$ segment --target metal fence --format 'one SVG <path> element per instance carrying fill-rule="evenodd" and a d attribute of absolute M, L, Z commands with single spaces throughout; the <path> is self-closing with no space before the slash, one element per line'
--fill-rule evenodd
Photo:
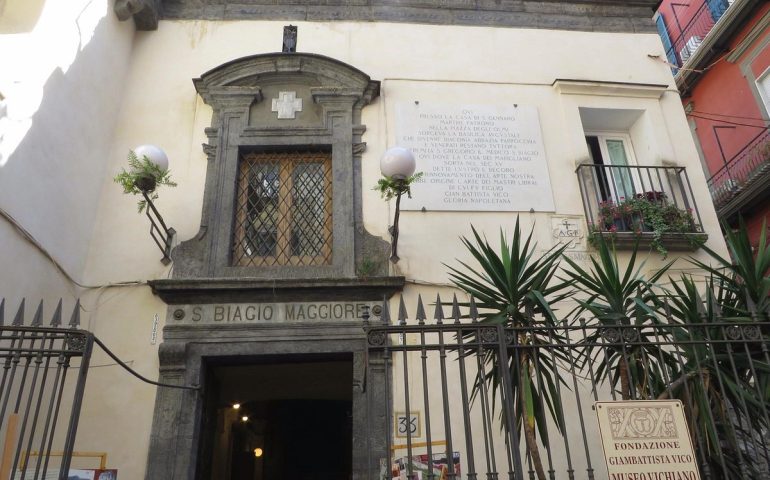
<path fill-rule="evenodd" d="M 526 329 L 482 322 L 472 302 L 461 305 L 456 301 L 444 305 L 439 297 L 430 322 L 420 298 L 412 321 L 402 299 L 397 320 L 392 323 L 387 303 L 383 304 L 380 318 L 365 316 L 369 364 L 385 365 L 386 390 L 391 399 L 387 414 L 389 459 L 381 459 L 381 478 L 390 478 L 401 472 L 409 479 L 421 478 L 596 479 L 608 478 L 594 407 L 596 401 L 620 400 L 680 399 L 686 416 L 702 479 L 768 479 L 769 448 L 765 439 L 770 425 L 767 401 L 770 394 L 769 324 L 757 318 L 746 324 L 728 318 L 712 321 L 704 314 L 690 324 L 679 323 L 668 314 L 609 325 L 583 319 L 552 324 L 534 321 Z M 623 477 L 610 478 L 677 478 L 681 477 Z"/>
<path fill-rule="evenodd" d="M 714 173 L 708 181 L 708 187 L 715 205 L 717 209 L 726 204 L 742 191 L 754 183 L 761 180 L 770 169 L 770 130 L 765 129 L 750 141 L 732 158 L 721 168 Z"/>
<path fill-rule="evenodd" d="M 22 301 L 9 326 L 4 325 L 4 299 L 0 304 L 0 417 L 3 449 L 0 459 L 0 478 L 13 480 L 52 478 L 53 472 L 59 472 L 55 478 L 67 479 L 94 338 L 91 333 L 79 329 L 79 303 L 75 307 L 68 321 L 69 328 L 62 327 L 62 305 L 61 300 L 47 326 L 43 320 L 43 302 L 39 305 L 29 326 L 24 325 L 25 305 Z"/>

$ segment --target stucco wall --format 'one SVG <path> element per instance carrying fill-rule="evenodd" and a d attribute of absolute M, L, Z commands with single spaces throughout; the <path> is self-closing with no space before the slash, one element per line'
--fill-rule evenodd
<path fill-rule="evenodd" d="M 218 65 L 243 56 L 280 50 L 283 22 L 161 21 L 158 31 L 137 33 L 131 42 L 132 29 L 105 13 L 92 38 L 65 73 L 59 91 L 53 74 L 44 95 L 46 136 L 29 137 L 0 168 L 0 206 L 7 206 L 75 273 L 85 265 L 84 281 L 92 285 L 164 277 L 168 271 L 159 263 L 160 253 L 148 234 L 148 219 L 136 213 L 136 198 L 123 195 L 110 178 L 124 166 L 127 149 L 143 143 L 157 143 L 167 151 L 177 189 L 162 188 L 157 206 L 182 241 L 198 233 L 207 159 L 199 146 L 207 141 L 204 130 L 211 123 L 211 110 L 196 94 L 191 79 Z M 583 215 L 574 168 L 588 158 L 579 112 L 580 107 L 645 110 L 645 122 L 635 134 L 647 160 L 660 164 L 686 165 L 712 248 L 725 252 L 670 68 L 647 55 L 663 55 L 657 34 L 582 33 L 561 31 L 378 23 L 299 23 L 298 51 L 322 54 L 353 65 L 383 84 L 380 97 L 362 111 L 367 149 L 362 158 L 364 226 L 372 233 L 387 239 L 393 209 L 371 190 L 379 176 L 379 156 L 395 139 L 395 103 L 402 101 L 460 104 L 519 103 L 538 108 L 557 214 Z M 111 467 L 120 469 L 121 478 L 143 478 L 155 392 L 109 365 L 91 371 L 76 449 L 108 451 Z M 437 286 L 448 283 L 444 264 L 467 257 L 457 237 L 470 233 L 470 222 L 493 238 L 501 227 L 510 231 L 515 217 L 513 213 L 405 212 L 401 218 L 400 261 L 392 272 L 405 275 L 409 282 L 405 295 L 412 306 L 418 293 L 433 298 Z M 134 367 L 151 379 L 157 376 L 157 343 L 150 341 L 156 313 L 159 317 L 158 333 L 164 324 L 165 305 L 144 286 L 89 292 L 90 312 L 84 323 Z M 607 88 L 596 84 L 582 94 L 565 95 L 552 85 L 558 79 L 664 85 L 659 97 L 610 94 Z M 534 223 L 540 246 L 550 247 L 550 214 L 521 213 L 525 228 Z M 19 266 L 31 265 L 35 254 L 17 246 Z M 71 188 L 70 179 L 85 176 L 83 187 Z M 653 253 L 647 267 L 659 266 L 661 258 Z M 111 364 L 99 354 L 92 360 L 93 365 Z M 684 260 L 677 260 L 676 268 L 690 268 Z"/>
<path fill-rule="evenodd" d="M 751 46 L 737 59 L 723 59 L 709 68 L 694 87 L 690 96 L 684 99 L 685 103 L 692 102 L 694 109 L 692 116 L 697 128 L 697 133 L 709 172 L 715 173 L 737 154 L 765 128 L 764 112 L 757 94 L 756 80 L 770 64 L 770 48 L 767 43 L 770 33 L 764 32 L 752 41 Z M 770 6 L 766 5 L 755 11 L 751 18 L 730 41 L 730 51 L 741 44 L 760 18 L 770 11 Z M 723 159 L 713 126 L 728 127 L 717 129 L 724 158 Z"/>
<path fill-rule="evenodd" d="M 110 0 L 80 1 L 66 2 L 28 2 L 12 1 L 4 7 L 25 27 L 19 31 L 5 22 L 0 27 L 0 91 L 5 98 L 6 117 L 0 119 L 0 208 L 19 222 L 63 267 L 75 280 L 82 281 L 101 189 L 107 172 L 109 148 L 122 99 L 122 92 L 134 28 L 128 23 L 119 23 L 112 12 Z M 5 219 L 0 219 L 0 241 L 5 275 L 0 276 L 0 295 L 14 305 L 22 296 L 56 298 L 73 296 L 72 286 L 13 230 Z"/>

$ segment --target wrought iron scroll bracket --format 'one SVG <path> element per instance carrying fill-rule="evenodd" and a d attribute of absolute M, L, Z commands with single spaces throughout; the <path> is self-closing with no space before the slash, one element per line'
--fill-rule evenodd
<path fill-rule="evenodd" d="M 150 234 L 156 244 L 160 249 L 163 255 L 161 261 L 164 265 L 168 265 L 171 261 L 170 253 L 173 240 L 177 232 L 172 228 L 167 227 L 162 217 L 149 196 L 146 191 L 141 191 L 147 204 L 146 214 L 151 223 Z"/>

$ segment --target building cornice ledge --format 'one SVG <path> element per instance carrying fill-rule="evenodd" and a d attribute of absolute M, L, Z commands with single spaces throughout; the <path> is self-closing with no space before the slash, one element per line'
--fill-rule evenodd
<path fill-rule="evenodd" d="M 271 280 L 243 278 L 239 279 L 217 279 L 213 278 L 195 279 L 161 279 L 148 282 L 153 292 L 169 305 L 186 304 L 253 302 L 331 301 L 381 301 L 403 290 L 405 283 L 404 276 L 389 276 L 387 277 L 354 278 L 292 279 L 279 279 Z"/>
<path fill-rule="evenodd" d="M 647 98 L 658 99 L 662 96 L 667 89 L 669 85 L 659 84 L 649 84 L 584 80 L 562 79 L 558 79 L 553 82 L 552 86 L 561 94 L 568 95 L 582 95 Z"/>

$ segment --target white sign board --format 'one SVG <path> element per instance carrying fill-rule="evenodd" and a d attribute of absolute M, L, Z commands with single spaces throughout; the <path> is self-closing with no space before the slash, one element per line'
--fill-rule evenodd
<path fill-rule="evenodd" d="M 431 105 L 411 103 L 400 103 L 396 105 L 397 144 L 412 150 L 417 160 L 417 170 L 424 173 L 423 180 L 412 187 L 413 199 L 402 198 L 401 209 L 413 210 L 478 211 L 554 211 L 554 204 L 537 108 L 531 106 L 497 105 Z"/>
<path fill-rule="evenodd" d="M 679 400 L 665 401 L 641 401 L 596 402 L 595 406 L 608 472 L 608 480 L 701 480 L 682 405 Z"/>

